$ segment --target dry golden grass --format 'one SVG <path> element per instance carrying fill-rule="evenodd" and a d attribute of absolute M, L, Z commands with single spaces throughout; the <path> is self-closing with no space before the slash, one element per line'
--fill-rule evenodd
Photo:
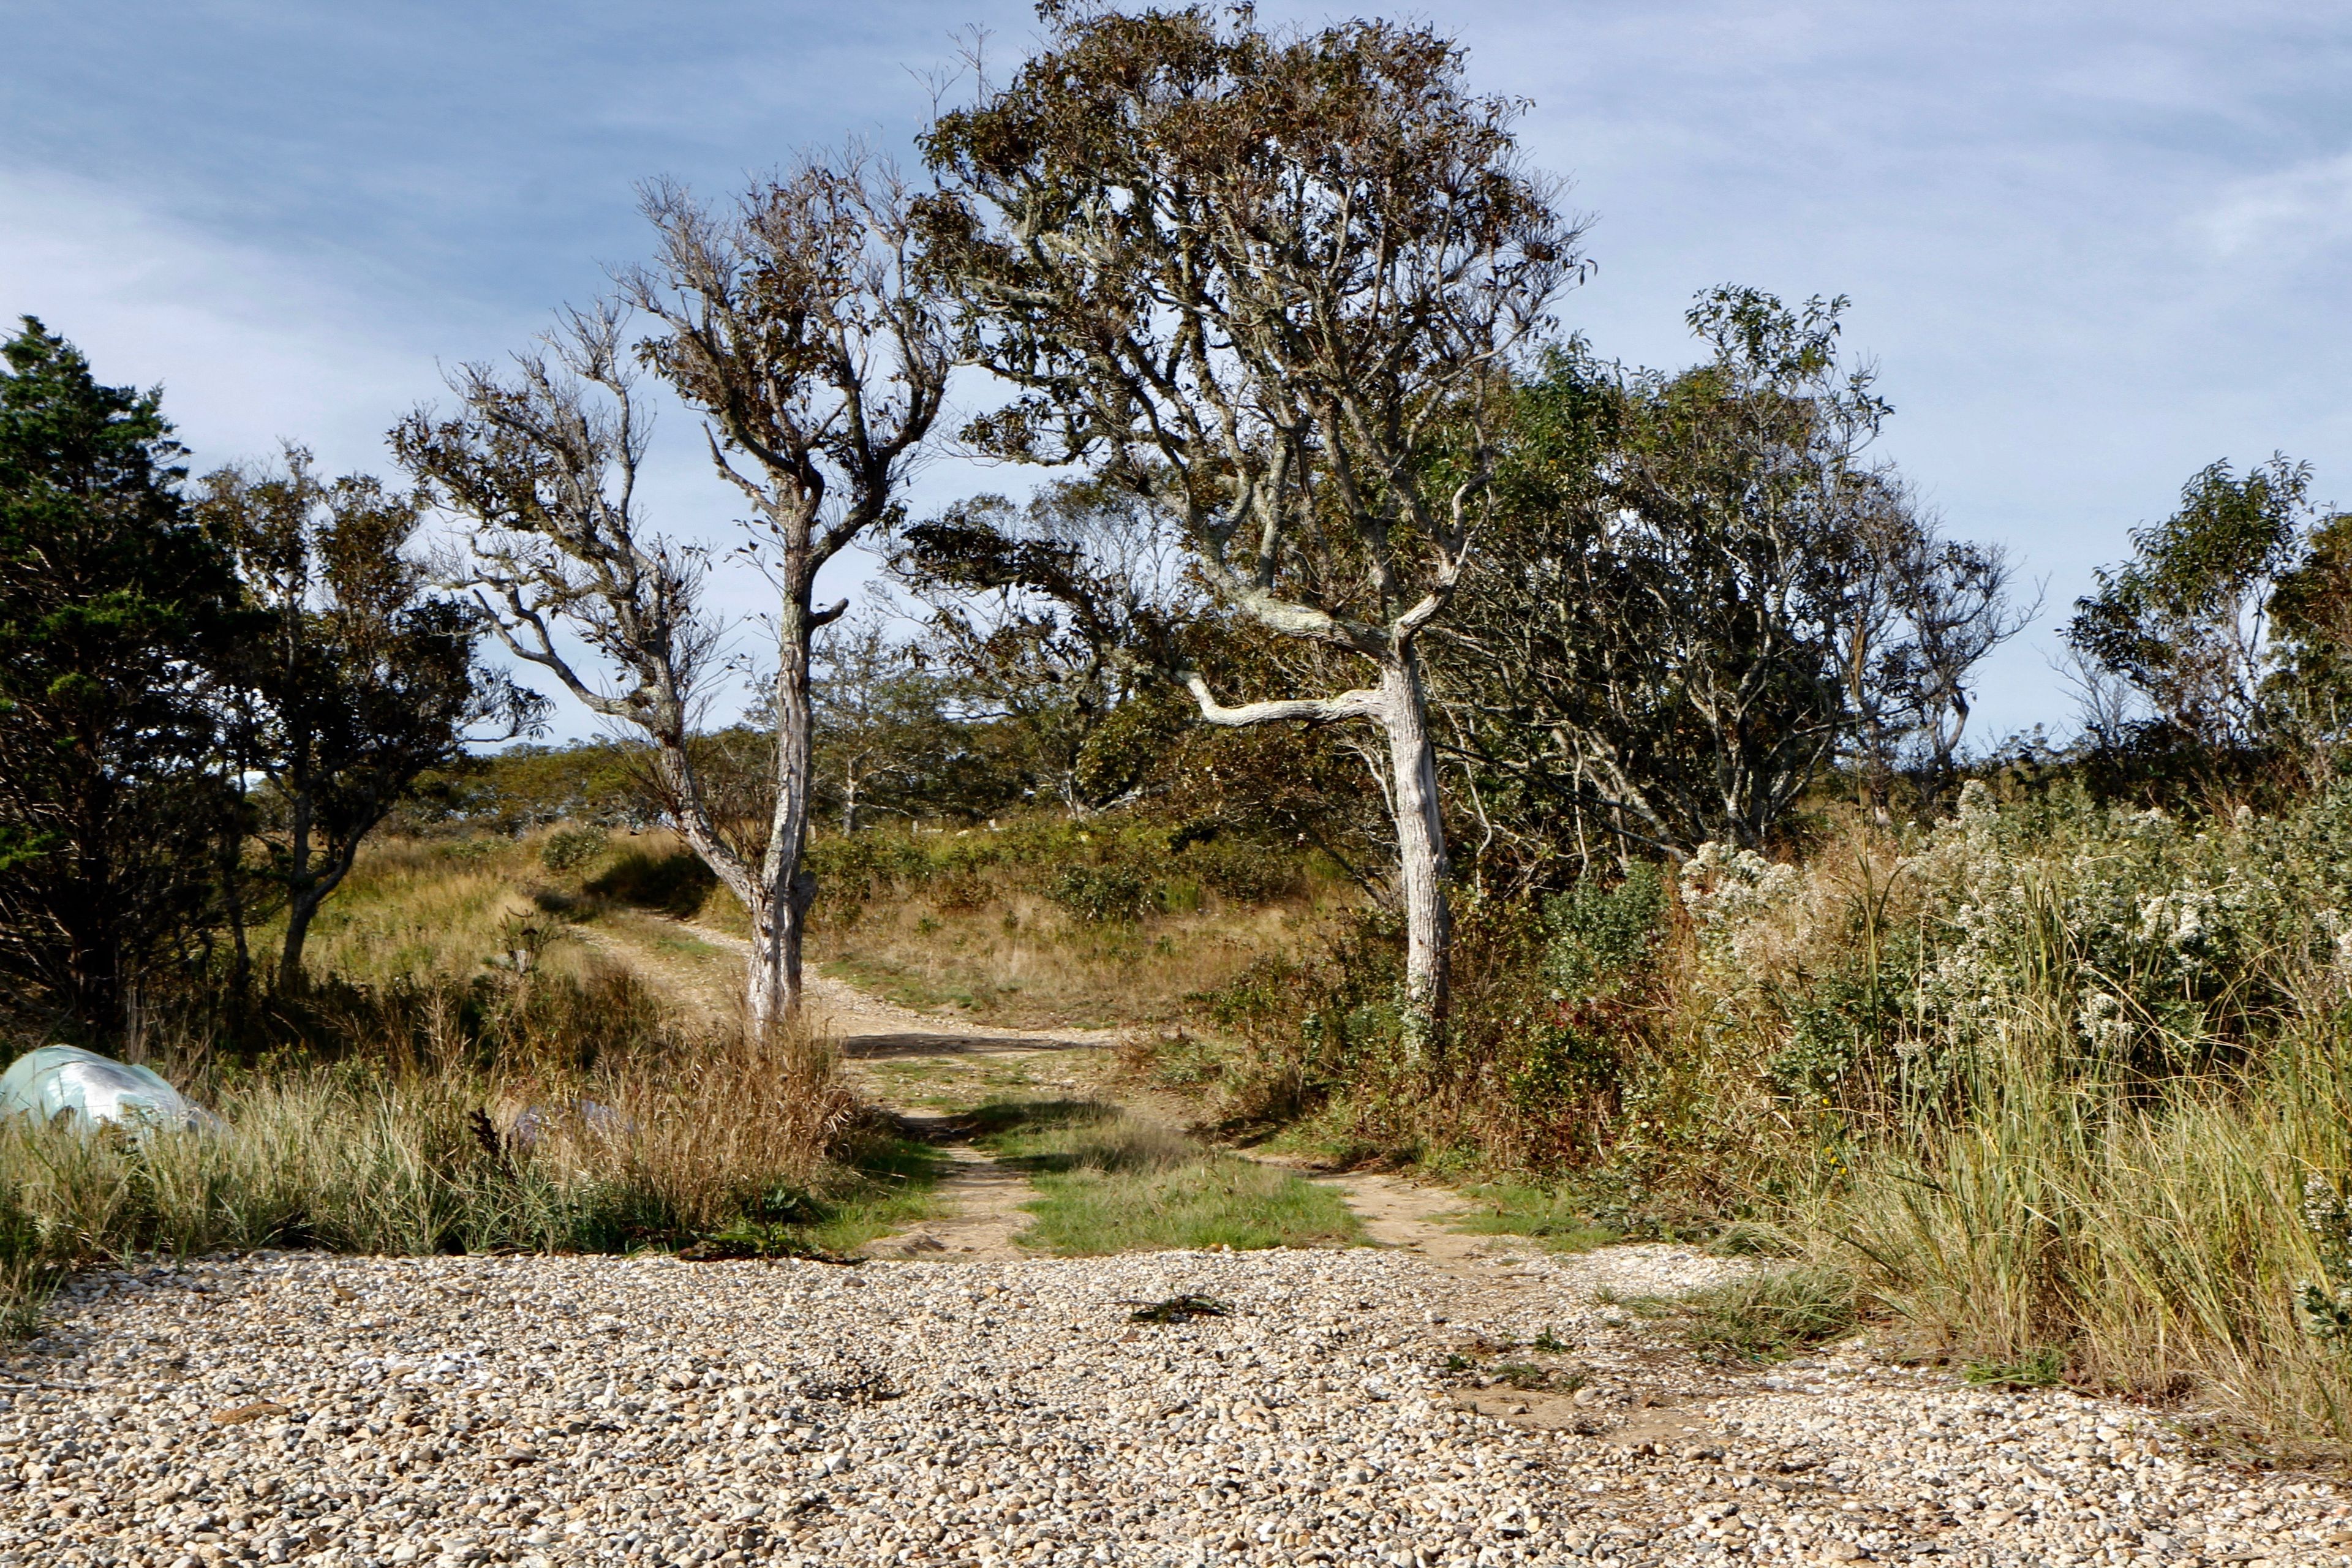
<path fill-rule="evenodd" d="M 299 1050 L 234 1070 L 203 1051 L 164 1056 L 154 1064 L 221 1119 L 218 1128 L 130 1135 L 15 1120 L 0 1124 L 0 1332 L 29 1331 L 43 1296 L 63 1269 L 100 1258 L 281 1245 L 390 1254 L 506 1250 L 609 1251 L 665 1247 L 748 1226 L 764 1250 L 845 1249 L 919 1215 L 932 1184 L 930 1152 L 898 1142 L 868 1117 L 843 1082 L 831 1042 L 782 1030 L 765 1039 L 646 1027 L 646 1001 L 609 973 L 590 992 L 558 975 L 488 983 L 517 994 L 502 997 L 446 981 L 381 996 L 384 1016 L 334 1059 Z M 346 1024 L 368 994 L 345 986 L 338 1005 Z M 569 1020 L 560 1037 L 540 1029 L 550 1016 Z M 608 1010 L 609 1038 L 586 1042 Z"/>
<path fill-rule="evenodd" d="M 1081 920 L 1040 889 L 1051 865 L 1008 864 L 903 879 L 879 877 L 860 894 L 827 888 L 812 917 L 805 956 L 824 973 L 899 1005 L 1007 1026 L 1104 1027 L 1167 1022 L 1186 1014 L 1188 999 L 1230 983 L 1263 954 L 1316 946 L 1356 897 L 1353 889 L 1309 882 L 1270 902 L 1251 905 L 1178 879 L 1181 905 L 1123 922 Z M 689 949 L 694 938 L 670 921 L 740 938 L 749 934 L 741 905 L 690 866 L 690 852 L 675 834 L 656 829 L 614 838 L 607 855 L 569 877 L 546 873 L 528 845 L 510 856 L 535 879 L 579 900 L 572 915 L 606 925 L 638 949 L 669 943 L 689 990 L 707 990 L 715 955 Z M 734 984 L 732 955 L 725 955 L 729 986 Z M 477 917 L 473 929 L 487 932 L 491 923 Z"/>
<path fill-rule="evenodd" d="M 534 890 L 556 891 L 557 879 L 540 866 L 537 837 L 522 840 L 479 837 L 458 840 L 378 839 L 366 845 L 347 880 L 322 907 L 306 948 L 306 966 L 311 973 L 364 984 L 431 975 L 467 979 L 519 945 L 545 944 L 562 931 L 562 916 L 533 897 Z M 274 923 L 253 933 L 257 952 L 274 950 L 282 929 Z M 567 955 L 542 948 L 541 956 L 563 963 Z"/>
<path fill-rule="evenodd" d="M 1152 915 L 1129 925 L 1081 921 L 1041 895 L 1013 888 L 972 902 L 967 890 L 915 888 L 856 906 L 822 908 L 811 932 L 810 955 L 827 973 L 905 1006 L 954 1012 L 1007 1026 L 1101 1027 L 1163 1023 L 1185 1014 L 1187 999 L 1232 982 L 1263 953 L 1314 945 L 1331 915 L 1331 900 L 1303 899 L 1255 908 L 1210 897 L 1195 910 Z"/>

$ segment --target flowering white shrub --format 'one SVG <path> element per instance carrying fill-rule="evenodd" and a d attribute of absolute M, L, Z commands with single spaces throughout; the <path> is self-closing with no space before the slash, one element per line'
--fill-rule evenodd
<path fill-rule="evenodd" d="M 1685 906 L 1702 928 L 1721 929 L 1774 909 L 1796 892 L 1801 880 L 1795 867 L 1771 862 L 1756 851 L 1711 841 L 1702 845 L 1682 867 L 1679 879 Z"/>
<path fill-rule="evenodd" d="M 2248 813 L 2197 827 L 2159 811 L 2103 807 L 2068 792 L 2006 805 L 1975 781 L 1965 787 L 1955 816 L 1880 864 L 1817 854 L 1801 871 L 1748 851 L 1708 844 L 1684 867 L 1681 882 L 1720 1009 L 1727 992 L 1747 991 L 1743 1016 L 1774 1012 L 1786 1037 L 1791 1084 L 1816 1089 L 1880 1047 L 1890 1072 L 1948 1072 L 1962 1051 L 2060 1023 L 2081 1056 L 2156 1073 L 2195 1069 L 2257 1041 L 2284 1019 L 2343 999 L 2352 975 L 2352 795 L 2321 796 L 2278 818 Z"/>

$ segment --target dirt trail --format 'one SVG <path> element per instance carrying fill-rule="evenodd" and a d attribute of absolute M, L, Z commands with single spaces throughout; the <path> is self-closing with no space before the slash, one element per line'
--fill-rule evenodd
<path fill-rule="evenodd" d="M 900 1117 L 947 1154 L 941 1215 L 872 1245 L 877 1255 L 913 1258 L 999 1259 L 1028 1256 L 1011 1240 L 1027 1221 L 1021 1206 L 1037 1194 L 1026 1176 L 960 1140 L 953 1113 L 999 1096 L 1085 1099 L 1118 1103 L 1130 1113 L 1175 1124 L 1184 1120 L 1181 1109 L 1123 1080 L 1113 1054 L 1119 1032 L 1101 1029 L 1032 1030 L 1005 1028 L 903 1008 L 812 970 L 804 983 L 816 1026 L 838 1040 L 846 1067 L 865 1098 Z M 1479 1266 L 1523 1248 L 1512 1239 L 1466 1236 L 1443 1223 L 1461 1204 L 1454 1193 L 1378 1173 L 1328 1174 L 1303 1168 L 1301 1173 L 1338 1189 L 1375 1244 L 1412 1253 L 1449 1278 L 1464 1305 L 1509 1291 L 1513 1283 Z M 722 1018 L 737 1008 L 734 958 L 749 948 L 741 937 L 660 917 L 635 913 L 614 924 L 583 928 L 583 937 L 601 951 L 627 963 L 709 1018 Z"/>
<path fill-rule="evenodd" d="M 877 1256 L 924 1259 L 1001 1260 L 1033 1256 L 1012 1242 L 1029 1218 L 1021 1206 L 1038 1195 L 1025 1173 L 990 1157 L 962 1139 L 953 1113 L 1003 1094 L 1035 1098 L 1113 1099 L 1115 1030 L 1010 1030 L 902 1008 L 811 970 L 803 982 L 814 1026 L 837 1041 L 847 1070 L 863 1098 L 905 1121 L 911 1133 L 939 1146 L 947 1159 L 940 1184 L 941 1213 L 913 1227 L 869 1245 Z M 739 1016 L 734 962 L 750 945 L 738 936 L 658 917 L 635 913 L 617 924 L 583 928 L 583 937 L 602 952 L 625 962 L 710 1021 Z"/>

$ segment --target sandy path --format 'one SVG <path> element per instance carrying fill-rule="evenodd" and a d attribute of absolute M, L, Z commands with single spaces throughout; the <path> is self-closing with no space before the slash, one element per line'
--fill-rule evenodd
<path fill-rule="evenodd" d="M 1105 1030 L 1042 1031 L 997 1028 L 896 1006 L 812 970 L 803 981 L 814 1026 L 838 1042 L 848 1075 L 863 1098 L 902 1119 L 910 1132 L 938 1145 L 947 1156 L 938 1193 L 942 1212 L 901 1233 L 879 1238 L 866 1249 L 873 1255 L 929 1260 L 999 1260 L 1033 1256 L 1012 1241 L 1029 1221 L 1022 1206 L 1038 1195 L 1027 1174 L 992 1158 L 965 1141 L 950 1112 L 999 1093 L 1034 1098 L 1106 1099 L 1118 1033 Z M 739 1016 L 734 976 L 749 942 L 730 933 L 635 913 L 619 923 L 580 928 L 582 936 L 600 952 L 627 963 L 711 1022 Z"/>

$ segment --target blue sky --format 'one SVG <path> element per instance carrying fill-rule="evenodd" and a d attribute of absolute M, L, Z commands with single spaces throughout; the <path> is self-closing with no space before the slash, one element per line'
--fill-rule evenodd
<path fill-rule="evenodd" d="M 1562 312 L 1605 353 L 1657 365 L 1691 356 L 1680 315 L 1695 290 L 1723 281 L 1852 296 L 1848 344 L 1875 358 L 1897 414 L 1884 443 L 1959 534 L 2005 541 L 2048 587 L 2045 616 L 1987 672 L 1979 734 L 2070 719 L 2071 702 L 2046 664 L 2067 605 L 2202 464 L 2285 451 L 2316 464 L 2320 497 L 2352 505 L 2352 8 L 2336 3 L 2135 4 L 1580 0 L 1413 7 L 1465 40 L 1476 84 L 1533 100 L 1523 134 L 1538 162 L 1572 178 L 1600 271 Z M 440 391 L 441 365 L 503 353 L 645 247 L 632 186 L 670 174 L 716 196 L 804 145 L 858 134 L 903 151 L 963 29 L 979 25 L 1005 61 L 1034 33 L 1025 5 L 882 0 L 856 5 L 669 0 L 668 4 L 10 0 L 0 90 L 0 314 L 36 313 L 87 348 L 108 380 L 160 383 L 199 464 L 268 452 L 281 435 L 306 439 L 334 468 L 386 467 L 380 435 L 396 414 Z M 653 498 L 666 526 L 723 536 L 732 509 L 696 467 L 689 420 L 670 418 Z M 922 479 L 927 497 L 1021 486 L 1023 476 L 938 464 Z M 1262 15 L 1315 23 L 1347 12 L 1268 4 Z"/>

